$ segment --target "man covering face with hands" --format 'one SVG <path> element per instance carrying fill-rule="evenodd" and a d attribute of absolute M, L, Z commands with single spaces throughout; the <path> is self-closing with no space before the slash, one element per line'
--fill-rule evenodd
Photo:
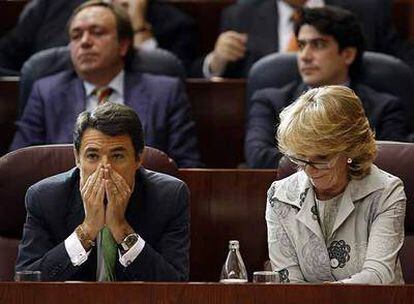
<path fill-rule="evenodd" d="M 15 270 L 42 270 L 42 280 L 91 280 L 106 281 L 119 280 L 176 281 L 188 279 L 189 224 L 188 203 L 188 189 L 182 181 L 167 175 L 150 171 L 141 167 L 144 144 L 142 126 L 136 113 L 129 107 L 108 102 L 89 112 L 82 112 L 77 119 L 74 134 L 76 168 L 64 173 L 46 179 L 32 186 L 28 191 L 26 197 L 27 216 Z"/>
<path fill-rule="evenodd" d="M 117 243 L 121 243 L 122 239 L 134 232 L 125 220 L 125 211 L 131 195 L 135 180 L 135 172 L 140 166 L 140 161 L 141 155 L 135 155 L 131 139 L 127 135 L 111 136 L 106 135 L 99 131 L 94 129 L 89 129 L 84 133 L 82 142 L 80 147 L 79 154 L 75 153 L 77 161 L 77 165 L 80 169 L 80 190 L 85 210 L 84 230 L 94 239 L 98 232 L 105 226 L 110 229 Z"/>

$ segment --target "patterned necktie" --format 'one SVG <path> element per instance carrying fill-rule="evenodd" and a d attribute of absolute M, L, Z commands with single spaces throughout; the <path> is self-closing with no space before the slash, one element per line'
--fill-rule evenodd
<path fill-rule="evenodd" d="M 106 226 L 102 230 L 102 246 L 105 268 L 105 281 L 115 281 L 116 279 L 115 273 L 115 269 L 117 254 L 117 244 L 112 235 L 110 231 Z"/>
<path fill-rule="evenodd" d="M 102 88 L 97 88 L 94 90 L 92 94 L 97 97 L 98 101 L 98 105 L 102 104 L 108 101 L 111 94 L 112 94 L 113 90 L 112 88 L 106 87 L 100 87 Z"/>

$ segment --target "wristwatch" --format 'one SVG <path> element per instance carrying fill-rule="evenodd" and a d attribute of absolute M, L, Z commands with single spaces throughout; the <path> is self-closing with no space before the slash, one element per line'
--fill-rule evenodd
<path fill-rule="evenodd" d="M 121 252 L 121 254 L 123 254 L 127 252 L 129 250 L 135 245 L 139 238 L 139 235 L 135 233 L 132 233 L 125 237 L 123 241 L 119 244 L 119 248 Z"/>

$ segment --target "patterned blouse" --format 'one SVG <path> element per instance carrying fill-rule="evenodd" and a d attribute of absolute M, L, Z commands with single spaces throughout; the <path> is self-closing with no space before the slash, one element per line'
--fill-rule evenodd
<path fill-rule="evenodd" d="M 404 225 L 406 198 L 402 181 L 373 165 L 370 174 L 361 180 L 351 180 L 336 205 L 335 218 L 329 228 L 329 232 L 324 234 L 327 227 L 322 228 L 318 206 L 313 188 L 305 172 L 300 171 L 282 180 L 274 182 L 268 192 L 266 214 L 269 254 L 273 270 L 278 271 L 281 282 L 313 282 L 336 281 L 344 283 L 387 284 L 404 284 L 398 254 L 404 242 Z"/>

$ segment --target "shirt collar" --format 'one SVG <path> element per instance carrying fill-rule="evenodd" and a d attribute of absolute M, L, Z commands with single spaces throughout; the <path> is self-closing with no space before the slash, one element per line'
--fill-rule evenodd
<path fill-rule="evenodd" d="M 282 16 L 287 16 L 288 20 L 289 19 L 292 14 L 294 10 L 295 9 L 286 2 L 282 0 L 278 0 L 277 3 L 278 10 L 279 14 L 279 18 Z M 325 5 L 324 0 L 308 0 L 305 4 L 304 6 L 307 7 L 311 8 L 316 7 L 321 7 Z"/>
<path fill-rule="evenodd" d="M 276 188 L 270 200 L 277 200 L 301 208 L 306 198 L 310 196 L 313 197 L 313 191 L 309 191 L 313 187 L 305 172 L 302 170 L 292 175 L 281 181 L 280 186 Z M 349 194 L 351 201 L 355 202 L 367 196 L 374 191 L 384 188 L 385 185 L 379 174 L 380 170 L 376 165 L 372 165 L 370 173 L 361 180 L 351 180 L 348 185 L 346 190 Z"/>
<path fill-rule="evenodd" d="M 124 92 L 124 85 L 123 87 L 124 82 L 125 74 L 124 70 L 122 70 L 109 82 L 110 83 L 106 86 L 114 90 L 123 100 Z M 83 83 L 86 94 L 87 97 L 91 96 L 92 93 L 97 87 L 93 84 L 89 82 L 85 81 L 83 81 Z"/>

